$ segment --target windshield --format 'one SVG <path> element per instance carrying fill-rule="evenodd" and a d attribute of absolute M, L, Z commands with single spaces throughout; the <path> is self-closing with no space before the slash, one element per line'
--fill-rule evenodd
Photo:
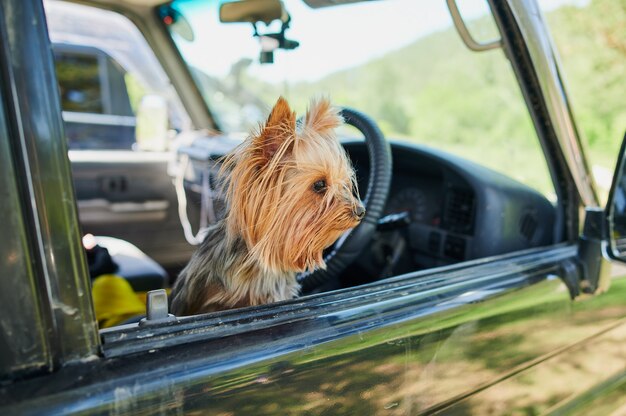
<path fill-rule="evenodd" d="M 297 111 L 302 109 L 311 95 L 327 94 L 337 103 L 356 106 L 362 110 L 377 113 L 386 108 L 383 119 L 395 133 L 409 132 L 399 113 L 390 117 L 396 110 L 397 103 L 393 103 L 396 86 L 390 84 L 396 76 L 375 60 L 392 51 L 400 50 L 421 37 L 451 26 L 449 14 L 444 1 L 428 2 L 405 0 L 373 2 L 317 9 L 312 9 L 300 0 L 283 2 L 291 18 L 285 37 L 300 44 L 294 49 L 276 49 L 273 54 L 273 63 L 262 63 L 260 42 L 251 23 L 220 23 L 219 18 L 219 6 L 226 1 L 200 0 L 178 0 L 160 9 L 161 16 L 169 23 L 174 16 L 176 22 L 168 26 L 175 42 L 191 69 L 195 80 L 222 130 L 229 132 L 247 131 L 264 116 L 279 94 L 286 96 Z M 486 6 L 482 0 L 469 2 L 464 13 L 471 18 L 486 13 Z M 418 72 L 415 65 L 393 69 L 401 77 L 427 77 L 432 74 Z M 268 27 L 263 23 L 257 24 L 259 34 L 281 32 L 281 21 L 275 20 Z M 357 68 L 371 61 L 374 67 L 355 73 Z M 387 85 L 384 91 L 374 88 L 384 81 Z M 186 22 L 192 30 L 183 29 Z"/>
<path fill-rule="evenodd" d="M 246 133 L 257 126 L 267 115 L 271 106 L 282 94 L 298 114 L 302 114 L 310 97 L 328 95 L 336 105 L 349 106 L 369 114 L 379 125 L 387 138 L 408 140 L 447 150 L 513 177 L 554 199 L 554 190 L 530 117 L 508 59 L 500 49 L 478 54 L 467 49 L 455 30 L 445 1 L 383 0 L 312 9 L 301 0 L 283 2 L 290 17 L 289 26 L 285 31 L 284 48 L 265 55 L 252 23 L 220 23 L 219 8 L 224 1 L 178 0 L 159 8 L 161 18 L 186 62 L 221 131 L 226 133 Z M 499 35 L 485 0 L 460 1 L 461 12 L 474 35 L 482 40 L 491 40 Z M 275 20 L 268 27 L 263 22 L 256 25 L 257 35 L 275 35 L 281 32 L 281 21 Z M 554 0 L 555 6 L 565 0 Z"/>

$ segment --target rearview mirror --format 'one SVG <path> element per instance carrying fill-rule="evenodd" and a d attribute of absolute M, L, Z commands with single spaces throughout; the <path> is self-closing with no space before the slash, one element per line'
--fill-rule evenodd
<path fill-rule="evenodd" d="M 608 220 L 609 236 L 610 243 L 609 254 L 612 258 L 618 259 L 626 262 L 626 153 L 626 134 L 625 134 L 618 157 L 612 185 L 610 192 L 606 210 Z"/>
<path fill-rule="evenodd" d="M 258 22 L 262 22 L 268 24 L 275 20 L 283 20 L 287 17 L 281 0 L 243 0 L 240 1 L 224 3 L 220 6 L 219 13 L 220 21 L 226 23 L 250 23 L 254 24 Z"/>

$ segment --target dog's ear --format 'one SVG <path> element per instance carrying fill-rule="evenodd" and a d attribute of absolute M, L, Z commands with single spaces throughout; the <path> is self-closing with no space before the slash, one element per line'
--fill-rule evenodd
<path fill-rule="evenodd" d="M 281 96 L 274 106 L 269 116 L 267 121 L 263 127 L 257 143 L 258 147 L 266 158 L 267 160 L 271 159 L 286 141 L 292 141 L 295 135 L 296 121 L 296 116 L 285 99 Z"/>
<path fill-rule="evenodd" d="M 314 131 L 321 135 L 324 135 L 343 124 L 343 120 L 337 108 L 332 107 L 329 100 L 325 98 L 312 100 L 306 114 L 304 123 L 305 127 Z"/>

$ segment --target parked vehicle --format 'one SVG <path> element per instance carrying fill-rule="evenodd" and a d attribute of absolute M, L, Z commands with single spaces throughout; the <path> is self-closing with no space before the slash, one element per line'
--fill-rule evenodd
<path fill-rule="evenodd" d="M 61 106 L 82 232 L 118 238 L 132 243 L 173 274 L 187 262 L 194 248 L 186 241 L 179 221 L 177 197 L 167 168 L 172 158 L 169 151 L 175 132 L 184 133 L 190 131 L 188 116 L 153 52 L 135 26 L 124 16 L 78 4 L 62 2 L 46 2 L 45 7 L 48 27 L 54 53 L 55 67 L 60 90 Z M 198 214 L 194 204 L 189 204 L 191 218 L 197 218 Z"/>
<path fill-rule="evenodd" d="M 431 35 L 432 48 L 384 37 L 381 32 L 419 37 L 414 19 L 436 31 L 438 13 L 419 14 L 425 2 L 292 1 L 246 0 L 238 2 L 94 0 L 84 3 L 128 17 L 145 38 L 187 113 L 194 132 L 181 130 L 188 140 L 174 151 L 189 164 L 174 181 L 187 186 L 189 195 L 207 185 L 221 155 L 233 148 L 240 134 L 265 115 L 259 110 L 265 100 L 284 92 L 298 109 L 313 93 L 333 92 L 334 102 L 376 114 L 341 134 L 356 171 L 370 218 L 328 252 L 328 269 L 300 276 L 304 296 L 285 302 L 189 317 L 168 317 L 162 294 L 154 292 L 145 321 L 98 330 L 94 315 L 79 222 L 81 174 L 63 126 L 63 88 L 59 89 L 43 4 L 37 0 L 7 0 L 0 4 L 0 156 L 1 264 L 0 410 L 7 414 L 153 414 L 162 413 L 231 414 L 609 414 L 625 410 L 626 273 L 623 264 L 625 141 L 606 209 L 600 207 L 548 30 L 535 1 L 489 1 L 488 19 L 493 19 L 494 41 L 477 41 L 466 14 L 459 11 L 454 0 L 446 1 L 455 30 Z M 125 163 L 146 180 L 127 182 L 139 195 L 155 173 L 129 155 L 150 159 L 154 154 L 128 150 L 106 169 Z M 521 108 L 528 123 L 504 137 L 466 147 L 466 137 L 476 141 Z M 139 244 L 177 255 L 161 224 L 143 228 Z M 445 77 L 461 67 L 464 78 L 455 102 L 438 102 L 451 85 Z M 383 131 L 405 137 L 377 147 L 369 145 L 378 135 L 377 120 Z M 376 169 L 384 159 L 393 179 L 386 189 Z M 444 114 L 463 123 L 448 123 L 429 107 L 446 104 Z M 376 59 L 377 41 L 398 50 Z M 376 209 L 368 196 L 389 194 L 385 205 Z M 407 140 L 414 132 L 434 133 L 422 143 Z M 395 31 L 376 31 L 372 24 L 392 21 Z M 106 152 L 89 155 L 94 166 L 107 158 Z M 80 49 L 110 63 L 100 49 Z M 448 48 L 450 38 L 475 52 Z M 477 97 L 482 105 L 468 110 L 464 103 Z M 519 157 L 517 145 L 538 150 Z M 490 95 L 499 82 L 513 87 Z M 384 66 L 400 56 L 408 65 Z M 95 215 L 105 231 L 110 217 Z M 366 68 L 363 44 L 371 49 Z M 476 115 L 489 113 L 487 125 Z M 522 162 L 539 161 L 530 169 Z M 129 216 L 128 228 L 138 229 Z M 469 56 L 479 63 L 469 68 Z"/>

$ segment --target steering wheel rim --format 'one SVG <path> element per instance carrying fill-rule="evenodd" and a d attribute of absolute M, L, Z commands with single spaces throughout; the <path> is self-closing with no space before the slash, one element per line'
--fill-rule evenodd
<path fill-rule="evenodd" d="M 334 280 L 362 252 L 373 236 L 386 204 L 391 184 L 392 170 L 392 161 L 390 145 L 375 122 L 368 116 L 356 110 L 344 107 L 339 111 L 346 124 L 353 126 L 364 135 L 369 158 L 370 168 L 367 190 L 363 202 L 367 212 L 359 225 L 339 238 L 329 253 L 325 255 L 326 269 L 317 269 L 311 272 L 306 272 L 298 275 L 297 279 L 301 286 L 301 290 L 303 294 L 311 293 L 314 289 Z"/>

